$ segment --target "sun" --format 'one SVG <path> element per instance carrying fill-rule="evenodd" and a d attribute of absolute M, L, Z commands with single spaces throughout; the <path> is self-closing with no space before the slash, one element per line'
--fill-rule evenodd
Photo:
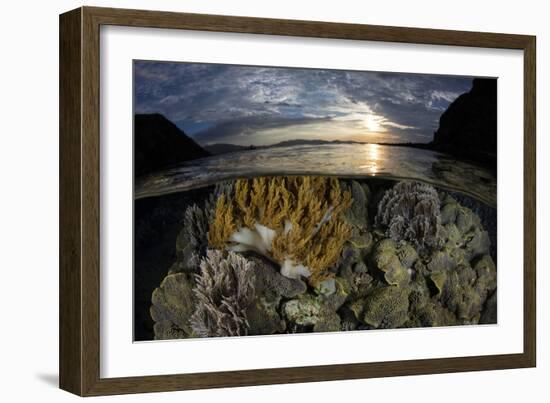
<path fill-rule="evenodd" d="M 367 114 L 363 119 L 363 124 L 366 129 L 371 132 L 381 132 L 385 131 L 383 126 L 382 125 L 383 119 L 384 121 L 383 117 L 373 114 Z"/>

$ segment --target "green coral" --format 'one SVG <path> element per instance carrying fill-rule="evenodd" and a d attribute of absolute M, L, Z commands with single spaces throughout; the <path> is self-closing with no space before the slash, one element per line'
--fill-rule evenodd
<path fill-rule="evenodd" d="M 473 267 L 477 275 L 477 279 L 475 285 L 476 289 L 480 294 L 485 295 L 496 289 L 497 282 L 497 276 L 496 267 L 490 255 L 484 255 L 476 261 Z"/>
<path fill-rule="evenodd" d="M 250 254 L 246 257 L 255 264 L 255 283 L 256 297 L 247 309 L 246 313 L 249 324 L 249 334 L 254 335 L 284 333 L 286 328 L 286 322 L 283 317 L 279 312 L 279 308 L 283 299 L 288 299 L 295 298 L 307 292 L 307 287 L 305 283 L 298 279 L 293 279 L 282 276 L 275 265 L 268 260 L 260 256 Z"/>
<path fill-rule="evenodd" d="M 348 295 L 348 286 L 346 282 L 340 279 L 336 279 L 335 284 L 335 292 L 329 295 L 321 294 L 316 295 L 312 294 L 304 294 L 295 299 L 291 299 L 283 304 L 283 311 L 289 322 L 302 326 L 313 326 L 313 331 L 320 332 L 336 331 L 341 330 L 341 322 L 337 311 L 344 303 Z"/>
<path fill-rule="evenodd" d="M 249 335 L 267 335 L 271 334 L 284 333 L 286 327 L 286 323 L 279 313 L 278 310 L 280 299 L 272 299 L 264 297 L 258 297 L 246 308 L 246 315 L 249 327 L 248 332 Z"/>
<path fill-rule="evenodd" d="M 190 276 L 184 273 L 177 273 L 166 276 L 159 287 L 155 289 L 152 295 L 152 305 L 150 309 L 151 316 L 154 321 L 155 340 L 185 338 L 193 334 L 189 320 L 194 311 L 196 303 L 193 292 L 194 282 Z"/>
<path fill-rule="evenodd" d="M 434 296 L 444 307 L 455 314 L 458 321 L 465 324 L 474 323 L 478 322 L 485 302 L 489 293 L 493 291 L 496 287 L 496 269 L 492 260 L 489 255 L 484 255 L 475 263 L 473 268 L 468 265 L 458 265 L 455 270 L 447 271 L 438 271 L 430 274 L 429 278 L 437 290 L 437 292 Z"/>
<path fill-rule="evenodd" d="M 453 254 L 454 259 L 458 261 L 468 262 L 478 257 L 489 254 L 490 248 L 490 241 L 488 232 L 483 229 L 479 217 L 469 209 L 460 205 L 455 199 L 448 195 L 443 199 L 441 211 L 441 222 L 443 226 L 445 242 L 444 249 Z"/>
<path fill-rule="evenodd" d="M 469 320 L 474 318 L 480 312 L 482 302 L 481 297 L 472 286 L 476 280 L 475 272 L 469 266 L 459 266 L 457 270 L 445 274 L 441 286 L 442 288 L 438 298 L 444 306 L 456 314 L 457 318 L 461 320 Z"/>
<path fill-rule="evenodd" d="M 348 222 L 353 228 L 353 236 L 359 236 L 367 231 L 369 223 L 368 210 L 369 199 L 370 191 L 367 184 L 362 185 L 358 182 L 353 180 L 343 186 L 350 191 L 352 199 L 351 207 L 345 211 L 345 217 Z"/>
<path fill-rule="evenodd" d="M 424 305 L 416 308 L 410 313 L 410 317 L 408 321 L 405 325 L 405 327 L 428 327 L 451 326 L 459 324 L 454 314 L 436 302 L 428 300 Z"/>
<path fill-rule="evenodd" d="M 376 289 L 366 298 L 362 313 L 362 318 L 363 322 L 376 328 L 396 328 L 400 327 L 408 320 L 409 298 L 410 289 L 393 286 L 389 286 Z"/>
<path fill-rule="evenodd" d="M 361 259 L 340 269 L 339 275 L 342 280 L 345 281 L 348 286 L 349 299 L 355 299 L 360 298 L 369 293 L 373 285 L 374 279 L 369 273 L 367 266 Z"/>
<path fill-rule="evenodd" d="M 374 250 L 372 260 L 376 268 L 382 273 L 385 280 L 388 284 L 393 285 L 406 286 L 410 281 L 411 276 L 409 270 L 416 260 L 418 256 L 415 250 L 408 244 L 404 242 L 397 243 L 390 239 L 384 239 L 377 244 Z"/>
<path fill-rule="evenodd" d="M 315 325 L 320 318 L 321 312 L 321 301 L 311 294 L 307 294 L 300 298 L 291 300 L 284 304 L 284 310 L 285 314 L 291 321 L 303 326 L 311 325 Z"/>

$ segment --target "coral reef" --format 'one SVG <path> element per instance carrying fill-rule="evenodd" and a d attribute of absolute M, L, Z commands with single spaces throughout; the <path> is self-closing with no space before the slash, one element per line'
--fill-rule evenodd
<path fill-rule="evenodd" d="M 180 258 L 177 260 L 176 264 L 171 268 L 171 272 L 176 272 L 185 271 L 194 272 L 198 269 L 200 262 L 206 251 L 207 245 L 208 217 L 205 209 L 201 208 L 194 204 L 186 208 L 184 215 L 183 228 L 178 235 L 176 242 L 176 252 Z"/>
<path fill-rule="evenodd" d="M 341 330 L 341 320 L 336 311 L 342 306 L 346 299 L 348 294 L 345 283 L 337 280 L 334 285 L 334 292 L 327 294 L 320 293 L 316 294 L 304 294 L 297 298 L 284 302 L 282 310 L 292 328 L 296 328 L 296 325 L 303 327 L 311 326 L 314 332 L 324 332 Z"/>
<path fill-rule="evenodd" d="M 155 322 L 154 329 L 156 340 L 184 338 L 192 334 L 191 326 L 189 320 L 195 309 L 195 300 L 193 292 L 194 282 L 186 273 L 175 273 L 166 276 L 159 287 L 155 289 L 152 295 L 152 305 L 150 309 L 151 316 Z"/>
<path fill-rule="evenodd" d="M 421 250 L 439 247 L 442 241 L 440 231 L 441 227 L 440 202 L 437 192 L 432 186 L 416 182 L 399 182 L 391 189 L 387 191 L 378 206 L 378 210 L 375 220 L 376 224 L 386 228 L 386 236 L 396 241 L 406 240 L 412 243 Z"/>
<path fill-rule="evenodd" d="M 213 191 L 209 195 L 206 200 L 204 204 L 204 209 L 208 219 L 208 223 L 212 222 L 213 219 L 216 212 L 216 206 L 218 201 L 221 197 L 228 198 L 232 195 L 234 187 L 234 181 L 223 181 L 217 183 L 214 187 Z"/>
<path fill-rule="evenodd" d="M 246 309 L 253 299 L 255 294 L 254 283 L 255 279 L 254 264 L 246 259 L 232 252 L 225 253 L 217 250 L 208 250 L 205 258 L 200 263 L 201 272 L 196 277 L 196 286 L 193 291 L 196 298 L 196 308 L 190 319 L 191 328 L 195 334 L 201 337 L 222 336 L 238 336 L 247 334 L 249 325 L 246 315 Z"/>
<path fill-rule="evenodd" d="M 287 325 L 283 316 L 280 312 L 280 307 L 283 300 L 295 298 L 307 292 L 307 287 L 305 283 L 299 279 L 294 279 L 288 278 L 280 274 L 278 266 L 264 257 L 250 253 L 245 256 L 255 264 L 255 282 L 256 298 L 249 306 L 246 312 L 249 324 L 249 334 L 254 335 L 284 333 Z"/>
<path fill-rule="evenodd" d="M 176 239 L 176 253 L 178 258 L 169 271 L 170 273 L 185 272 L 198 272 L 201 259 L 205 256 L 208 245 L 208 231 L 210 222 L 213 220 L 217 202 L 220 198 L 224 198 L 232 192 L 233 187 L 233 183 L 229 181 L 217 183 L 204 202 L 200 205 L 195 203 L 188 206 L 185 210 L 183 218 L 183 226 Z"/>
<path fill-rule="evenodd" d="M 356 237 L 362 235 L 367 231 L 369 223 L 368 209 L 370 190 L 367 184 L 361 184 L 356 181 L 350 181 L 348 185 L 344 182 L 343 188 L 351 193 L 352 202 L 350 208 L 345 211 L 345 217 L 348 222 L 353 228 L 353 235 Z"/>
<path fill-rule="evenodd" d="M 476 214 L 445 192 L 438 193 L 432 186 L 410 182 L 370 182 L 317 177 L 270 177 L 238 180 L 218 185 L 206 199 L 186 207 L 183 223 L 176 245 L 176 261 L 159 287 L 153 292 L 151 311 L 156 339 L 362 330 L 497 323 L 496 265 L 491 255 L 491 238 Z"/>
<path fill-rule="evenodd" d="M 312 285 L 332 276 L 329 270 L 337 263 L 345 243 L 351 236 L 351 227 L 344 219 L 344 213 L 351 205 L 351 192 L 341 190 L 338 179 L 323 177 L 263 177 L 251 179 L 240 179 L 235 182 L 233 198 L 229 198 L 223 195 L 218 199 L 214 216 L 209 228 L 208 239 L 210 245 L 215 248 L 241 252 L 246 251 L 254 251 L 275 261 L 281 266 L 281 274 L 291 278 L 306 277 Z"/>
<path fill-rule="evenodd" d="M 401 326 L 408 320 L 409 300 L 409 289 L 405 287 L 391 286 L 386 286 L 374 290 L 365 301 L 362 312 L 360 312 L 361 318 L 365 323 L 376 328 L 396 328 Z"/>
<path fill-rule="evenodd" d="M 398 244 L 391 239 L 382 239 L 376 246 L 372 256 L 372 260 L 376 268 L 382 273 L 385 280 L 388 284 L 393 285 L 405 286 L 409 284 L 412 272 L 411 267 L 414 264 L 418 257 L 416 250 L 409 244 L 403 241 Z"/>

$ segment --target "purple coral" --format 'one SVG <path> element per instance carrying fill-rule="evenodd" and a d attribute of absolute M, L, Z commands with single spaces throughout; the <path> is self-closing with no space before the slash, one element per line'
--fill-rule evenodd
<path fill-rule="evenodd" d="M 233 252 L 224 253 L 218 250 L 208 250 L 206 257 L 200 263 L 201 274 L 196 275 L 196 286 L 193 290 L 197 300 L 196 309 L 190 320 L 191 327 L 196 335 L 200 337 L 227 336 L 238 336 L 247 335 L 249 326 L 246 315 L 246 310 L 255 296 L 254 284 L 255 280 L 255 266 L 253 262 Z"/>
<path fill-rule="evenodd" d="M 414 182 L 399 182 L 385 193 L 378 206 L 378 210 L 375 219 L 376 225 L 386 228 L 385 236 L 397 241 L 405 240 L 412 243 L 421 250 L 440 247 L 442 243 L 440 208 L 440 202 L 437 191 L 430 185 Z"/>

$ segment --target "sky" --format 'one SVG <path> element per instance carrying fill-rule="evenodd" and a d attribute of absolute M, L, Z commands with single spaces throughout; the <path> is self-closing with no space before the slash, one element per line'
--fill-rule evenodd
<path fill-rule="evenodd" d="M 438 126 L 439 118 L 449 104 L 461 94 L 470 91 L 473 77 L 317 69 L 311 69 L 146 61 L 134 61 L 134 113 L 161 113 L 201 145 L 220 143 L 243 145 L 267 145 L 293 139 L 312 139 L 391 143 L 414 142 L 430 142 Z"/>

